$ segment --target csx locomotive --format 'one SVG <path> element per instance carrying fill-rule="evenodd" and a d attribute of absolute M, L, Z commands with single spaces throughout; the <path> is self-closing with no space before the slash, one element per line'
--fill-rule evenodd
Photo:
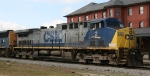
<path fill-rule="evenodd" d="M 133 29 L 128 27 L 124 27 L 124 25 L 122 21 L 116 18 L 101 18 L 103 19 L 98 19 L 89 21 L 87 22 L 67 23 L 57 24 L 56 29 L 52 26 L 48 27 L 50 28 L 44 27 L 31 29 L 12 31 L 14 30 L 1 31 L 0 34 L 0 52 L 1 56 L 14 57 L 24 58 L 43 59 L 55 59 L 61 60 L 59 59 L 75 61 L 86 63 L 95 63 L 116 65 L 125 64 L 129 66 L 142 66 L 143 64 L 143 54 L 141 50 L 136 47 L 136 40 L 135 33 Z"/>

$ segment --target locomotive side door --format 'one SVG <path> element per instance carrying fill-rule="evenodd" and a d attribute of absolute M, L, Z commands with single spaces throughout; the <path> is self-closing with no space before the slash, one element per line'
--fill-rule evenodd
<path fill-rule="evenodd" d="M 71 34 L 71 43 L 77 43 L 78 41 L 78 31 L 73 31 Z"/>
<path fill-rule="evenodd" d="M 80 23 L 79 28 L 79 42 L 84 43 L 84 38 L 88 30 L 87 26 L 87 22 L 82 22 L 84 23 Z"/>
<path fill-rule="evenodd" d="M 67 32 L 66 35 L 66 44 L 68 47 L 71 42 L 71 33 Z"/>

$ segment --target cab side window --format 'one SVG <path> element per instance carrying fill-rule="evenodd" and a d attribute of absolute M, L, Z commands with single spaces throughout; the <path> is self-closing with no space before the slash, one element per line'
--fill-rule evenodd
<path fill-rule="evenodd" d="M 104 22 L 102 20 L 101 22 L 95 23 L 90 24 L 90 29 L 95 29 L 104 28 Z"/>
<path fill-rule="evenodd" d="M 101 21 L 100 28 L 104 28 L 104 23 L 105 22 Z"/>
<path fill-rule="evenodd" d="M 73 24 L 70 24 L 69 29 L 73 29 Z"/>
<path fill-rule="evenodd" d="M 67 25 L 62 25 L 62 30 L 67 30 Z"/>

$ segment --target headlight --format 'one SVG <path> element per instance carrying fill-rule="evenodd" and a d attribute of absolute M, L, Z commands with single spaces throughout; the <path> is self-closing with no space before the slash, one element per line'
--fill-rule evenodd
<path fill-rule="evenodd" d="M 124 32 L 118 32 L 119 37 L 120 36 L 124 36 Z"/>

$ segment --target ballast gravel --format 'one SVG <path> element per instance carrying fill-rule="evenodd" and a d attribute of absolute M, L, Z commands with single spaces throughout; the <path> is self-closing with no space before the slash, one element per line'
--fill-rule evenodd
<path fill-rule="evenodd" d="M 62 67 L 69 68 L 84 69 L 98 71 L 108 71 L 113 72 L 124 73 L 132 75 L 141 76 L 150 76 L 150 71 L 149 70 L 145 70 L 130 68 L 131 69 L 127 68 L 121 68 L 108 66 L 104 66 L 90 65 L 77 64 L 73 63 L 65 63 L 61 62 L 63 63 L 57 62 L 46 61 L 42 61 L 28 60 L 16 59 L 4 58 L 0 58 L 0 60 L 14 62 L 23 63 L 30 64 L 34 64 L 48 66 L 53 66 Z"/>

